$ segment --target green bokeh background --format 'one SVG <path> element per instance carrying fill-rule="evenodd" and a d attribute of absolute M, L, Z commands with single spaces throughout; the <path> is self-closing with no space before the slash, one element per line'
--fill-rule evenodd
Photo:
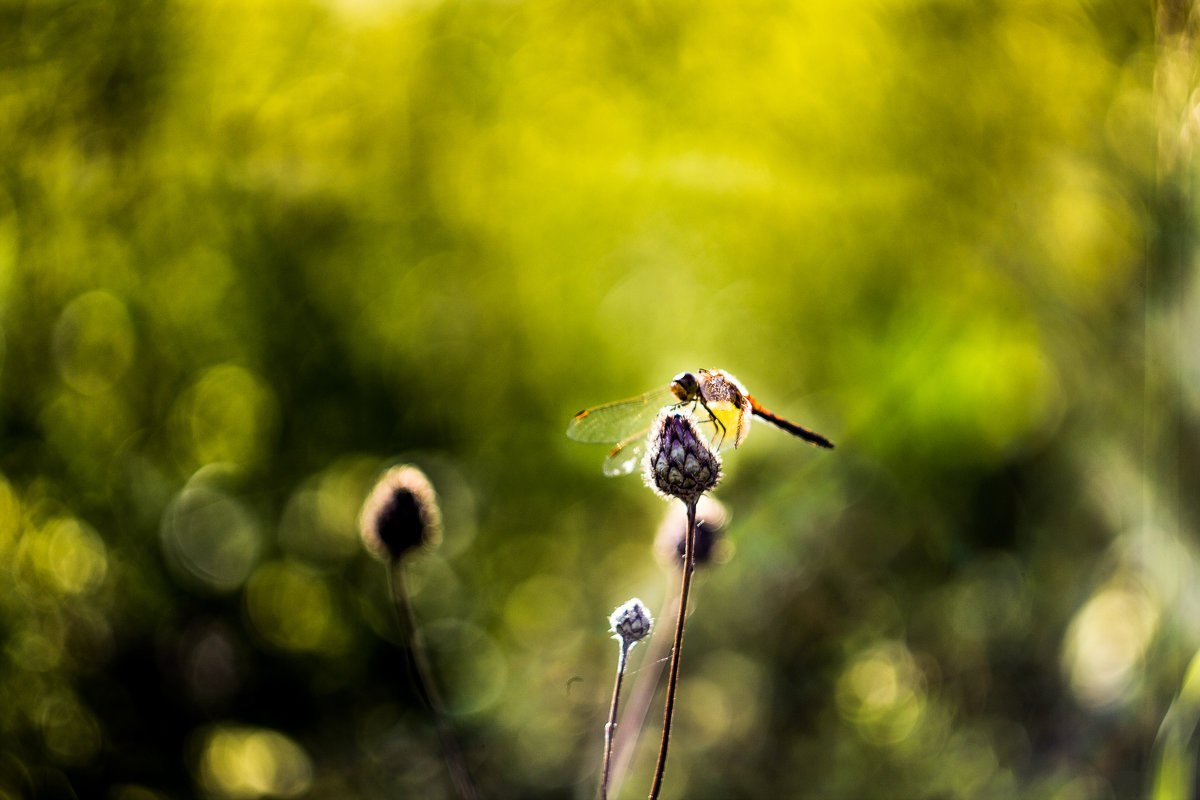
<path fill-rule="evenodd" d="M 1188 3 L 883 1 L 862 3 L 540 0 L 504 2 L 9 0 L 0 5 L 0 798 L 450 798 L 435 732 L 413 689 L 387 600 L 384 571 L 358 544 L 356 514 L 381 466 L 404 460 L 424 467 L 443 497 L 445 542 L 408 565 L 416 610 L 468 761 L 486 798 L 593 798 L 616 653 L 607 613 L 635 594 L 663 617 L 672 592 L 651 548 L 665 505 L 634 478 L 604 479 L 601 448 L 567 441 L 564 426 L 577 409 L 663 385 L 678 371 L 717 366 L 733 371 L 765 405 L 834 439 L 837 450 L 820 452 L 762 424 L 727 460 L 718 496 L 732 514 L 720 560 L 696 581 L 665 798 L 1185 798 L 1191 794 L 1200 682 L 1187 668 L 1200 643 L 1197 543 L 1200 386 L 1191 151 L 1198 137 Z M 621 796 L 648 790 L 661 710 L 656 703 Z M 646 672 L 645 647 L 634 650 L 629 681 Z"/>

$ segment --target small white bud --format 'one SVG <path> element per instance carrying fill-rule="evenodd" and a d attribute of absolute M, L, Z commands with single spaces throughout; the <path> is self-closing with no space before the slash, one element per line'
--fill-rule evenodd
<path fill-rule="evenodd" d="M 609 619 L 614 638 L 621 642 L 626 647 L 630 647 L 635 643 L 649 635 L 653 622 L 650 614 L 640 599 L 634 598 L 617 608 L 611 615 Z"/>

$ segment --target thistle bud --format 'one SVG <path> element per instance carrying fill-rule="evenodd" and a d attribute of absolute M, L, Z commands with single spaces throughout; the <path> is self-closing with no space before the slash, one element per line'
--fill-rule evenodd
<path fill-rule="evenodd" d="M 658 417 L 650 434 L 649 449 L 645 462 L 644 479 L 647 485 L 666 497 L 675 497 L 687 503 L 696 502 L 701 495 L 715 487 L 720 477 L 720 459 L 697 429 L 692 416 L 664 410 Z"/>
<path fill-rule="evenodd" d="M 428 479 L 420 469 L 406 464 L 389 468 L 381 477 L 364 503 L 360 516 L 360 532 L 365 546 L 372 556 L 384 562 L 395 563 L 411 550 L 437 544 L 441 535 L 441 514 L 436 493 Z"/>
<path fill-rule="evenodd" d="M 611 629 L 614 633 L 613 637 L 622 643 L 623 647 L 628 648 L 638 641 L 646 637 L 651 631 L 653 620 L 642 602 L 637 598 L 633 598 L 615 610 L 609 617 Z"/>

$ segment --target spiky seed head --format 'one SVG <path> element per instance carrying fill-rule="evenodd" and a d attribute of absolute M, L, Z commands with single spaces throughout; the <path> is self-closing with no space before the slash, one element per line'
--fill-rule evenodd
<path fill-rule="evenodd" d="M 442 520 L 437 495 L 431 483 L 421 470 L 411 465 L 399 465 L 390 468 L 381 476 L 365 502 L 360 515 L 360 531 L 364 545 L 372 556 L 387 563 L 397 562 L 407 553 L 417 548 L 434 546 L 441 540 Z"/>
<path fill-rule="evenodd" d="M 632 598 L 613 612 L 609 619 L 614 638 L 621 642 L 623 646 L 629 647 L 649 635 L 653 622 L 650 614 L 640 599 Z"/>
<path fill-rule="evenodd" d="M 697 429 L 694 421 L 690 414 L 664 410 L 658 417 L 650 434 L 649 447 L 644 466 L 644 479 L 647 485 L 666 497 L 675 497 L 687 503 L 696 502 L 701 495 L 715 487 L 720 477 L 720 458 Z"/>
<path fill-rule="evenodd" d="M 727 508 L 719 501 L 705 494 L 698 500 L 696 512 L 696 529 L 694 543 L 694 565 L 703 566 L 712 561 L 715 549 L 719 543 L 729 519 Z M 663 568 L 682 569 L 687 533 L 687 513 L 685 507 L 673 504 L 668 507 L 656 536 L 655 550 Z"/>

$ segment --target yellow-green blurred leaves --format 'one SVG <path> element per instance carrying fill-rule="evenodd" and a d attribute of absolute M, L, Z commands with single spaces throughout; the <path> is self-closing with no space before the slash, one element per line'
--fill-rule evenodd
<path fill-rule="evenodd" d="M 47 526 L 45 542 L 33 545 L 33 549 L 40 549 L 39 545 L 45 545 L 40 560 L 51 568 L 49 573 L 60 593 L 75 595 L 94 590 L 104 579 L 107 567 L 107 552 L 103 542 L 96 533 L 76 520 L 54 520 Z"/>
<path fill-rule="evenodd" d="M 870 446 L 897 456 L 900 451 L 915 451 L 934 459 L 995 459 L 1027 439 L 1048 436 L 1061 417 L 1063 399 L 1055 368 L 1042 347 L 1040 331 L 1024 312 L 1015 310 L 1016 299 L 1005 281 L 963 264 L 964 274 L 944 278 L 959 288 L 952 294 L 910 294 L 900 310 L 870 339 L 857 337 L 846 368 L 876 374 L 875 390 L 843 405 L 852 428 L 870 431 Z"/>
<path fill-rule="evenodd" d="M 0 473 L 0 564 L 10 564 L 11 555 L 20 538 L 22 526 L 21 515 L 21 506 L 16 492 L 5 476 Z"/>
<path fill-rule="evenodd" d="M 359 552 L 362 545 L 357 531 L 359 514 L 362 503 L 378 470 L 375 459 L 345 458 L 302 483 L 291 495 L 282 513 L 279 524 L 279 543 L 285 551 L 319 565 L 327 565 L 344 560 Z"/>
<path fill-rule="evenodd" d="M 313 778 L 312 758 L 297 742 L 281 733 L 264 728 L 227 724 L 214 726 L 199 736 L 197 744 L 199 752 L 196 767 L 198 781 L 211 796 L 223 800 L 251 800 L 262 797 L 292 798 L 301 795 L 308 790 Z"/>
<path fill-rule="evenodd" d="M 506 690 L 510 688 L 509 652 L 494 637 L 481 627 L 469 622 L 448 619 L 424 625 L 423 633 L 439 674 L 447 685 L 453 687 L 446 700 L 450 710 L 457 714 L 482 714 L 491 710 L 506 697 Z"/>
<path fill-rule="evenodd" d="M 46 440 L 58 457 L 62 458 L 70 470 L 91 486 L 103 491 L 112 466 L 111 459 L 120 446 L 134 433 L 136 421 L 122 394 L 114 392 L 105 392 L 92 396 L 83 395 L 73 390 L 62 390 L 51 395 L 38 416 L 39 425 L 44 429 Z"/>
<path fill-rule="evenodd" d="M 66 692 L 50 693 L 41 699 L 37 712 L 38 723 L 47 748 L 60 760 L 69 764 L 84 764 L 91 760 L 100 749 L 102 742 L 102 730 L 94 715 L 73 696 Z"/>
<path fill-rule="evenodd" d="M 110 291 L 95 290 L 78 295 L 64 306 L 55 323 L 50 343 L 51 355 L 61 381 L 60 386 L 44 395 L 38 421 L 49 443 L 70 468 L 87 481 L 102 485 L 104 473 L 111 468 L 112 453 L 134 432 L 136 421 L 127 401 L 128 389 L 121 384 L 133 363 L 137 352 L 137 334 L 124 301 Z"/>
<path fill-rule="evenodd" d="M 859 654 L 840 677 L 837 686 L 838 706 L 843 716 L 854 725 L 863 737 L 874 744 L 894 746 L 907 738 L 921 721 L 925 706 L 923 676 L 907 649 L 899 642 L 883 642 Z"/>
<path fill-rule="evenodd" d="M 254 630 L 273 646 L 289 651 L 334 653 L 344 648 L 348 642 L 347 630 L 327 579 L 308 568 L 287 561 L 276 561 L 265 564 L 254 572 L 246 586 L 245 608 L 248 619 Z"/>
<path fill-rule="evenodd" d="M 0 683 L 0 729 L 35 733 L 53 763 L 70 766 L 86 765 L 97 755 L 103 744 L 103 725 L 70 685 L 75 675 L 97 673 L 103 669 L 113 647 L 109 616 L 112 607 L 111 550 L 98 533 L 84 521 L 67 515 L 64 507 L 46 494 L 47 484 L 37 484 L 17 490 L 0 474 L 0 581 L 8 590 L 0 595 L 0 625 L 5 630 L 0 655 L 7 679 Z"/>
<path fill-rule="evenodd" d="M 1157 763 L 1153 775 L 1153 790 L 1150 796 L 1153 800 L 1184 800 L 1192 796 L 1197 767 L 1197 755 L 1192 743 L 1200 725 L 1200 653 L 1193 656 L 1184 675 L 1178 694 L 1168 710 L 1158 733 L 1156 748 Z"/>
<path fill-rule="evenodd" d="M 1154 595 L 1132 576 L 1121 576 L 1099 590 L 1077 613 L 1067 633 L 1062 656 L 1063 669 L 1077 700 L 1090 707 L 1102 708 L 1133 700 L 1139 687 L 1141 664 L 1158 626 L 1162 611 Z"/>
<path fill-rule="evenodd" d="M 768 689 L 762 665 L 731 650 L 721 650 L 713 653 L 695 654 L 695 667 L 681 685 L 679 692 L 689 700 L 679 708 L 680 724 L 689 730 L 689 741 L 683 745 L 699 753 L 732 741 L 757 742 L 765 716 L 764 699 Z"/>
<path fill-rule="evenodd" d="M 1143 255 L 1144 213 L 1117 183 L 1091 165 L 1069 157 L 1062 157 L 1044 166 L 1028 210 L 1035 215 L 1031 227 L 1043 252 L 1032 254 L 1036 258 L 1040 255 L 1056 267 L 1045 274 L 1046 286 L 1078 305 L 1081 310 L 1101 311 L 1122 291 Z"/>
<path fill-rule="evenodd" d="M 225 364 L 207 370 L 179 397 L 172 411 L 173 434 L 182 463 L 195 469 L 212 463 L 226 463 L 240 467 L 253 466 L 263 458 L 274 433 L 279 413 L 274 395 L 269 386 L 253 372 L 241 366 Z"/>
<path fill-rule="evenodd" d="M 108 570 L 108 550 L 103 541 L 93 529 L 75 518 L 52 518 L 40 523 L 27 517 L 11 527 L 1 522 L 8 531 L 18 531 L 9 567 L 15 585 L 27 599 L 38 604 L 51 600 L 87 595 L 99 589 L 104 581 Z M 15 501 L 11 508 L 16 511 Z"/>
<path fill-rule="evenodd" d="M 56 363 L 63 380 L 72 388 L 84 395 L 95 395 L 109 388 L 122 377 L 133 359 L 136 340 L 132 324 L 124 303 L 110 292 L 92 291 L 79 296 L 66 306 L 60 315 L 54 330 L 54 351 Z"/>
<path fill-rule="evenodd" d="M 161 542 L 168 564 L 185 584 L 198 588 L 218 592 L 230 592 L 241 586 L 256 565 L 263 547 L 263 537 L 260 524 L 250 510 L 239 500 L 220 486 L 220 482 L 208 480 L 209 472 L 200 472 L 174 498 L 164 513 L 160 530 Z"/>
<path fill-rule="evenodd" d="M 181 360 L 190 355 L 197 360 L 215 360 L 226 356 L 236 347 L 238 338 L 244 331 L 238 320 L 240 308 L 238 301 L 238 276 L 226 253 L 211 246 L 198 245 L 184 249 L 177 257 L 158 264 L 148 274 L 143 288 L 146 303 L 156 311 L 152 318 L 155 335 L 173 344 L 169 357 Z M 183 199 L 172 197 L 163 200 L 171 206 Z M 182 213 L 182 208 L 173 208 L 174 213 Z M 209 324 L 196 324 L 204 320 Z"/>

